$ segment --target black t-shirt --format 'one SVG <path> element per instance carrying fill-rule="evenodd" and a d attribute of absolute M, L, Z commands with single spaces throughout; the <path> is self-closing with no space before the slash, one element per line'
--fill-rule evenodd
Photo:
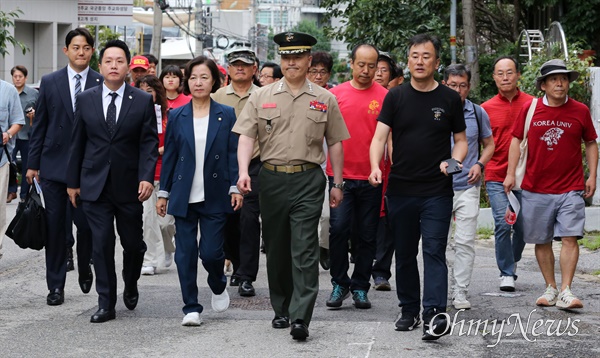
<path fill-rule="evenodd" d="M 408 81 L 403 85 L 391 89 L 385 97 L 378 120 L 391 128 L 393 145 L 392 164 L 387 193 L 393 195 L 416 196 L 426 196 L 453 195 L 452 178 L 441 173 L 439 167 L 440 162 L 451 157 L 451 134 L 465 131 L 466 127 L 463 112 L 463 107 L 459 94 L 455 91 L 441 84 L 435 89 L 429 92 L 422 92 L 415 90 Z"/>

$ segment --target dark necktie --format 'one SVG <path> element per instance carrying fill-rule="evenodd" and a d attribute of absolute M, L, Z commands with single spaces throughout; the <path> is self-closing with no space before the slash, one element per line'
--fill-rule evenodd
<path fill-rule="evenodd" d="M 74 108 L 76 108 L 77 100 L 78 95 L 81 93 L 81 81 L 80 81 L 82 77 L 80 74 L 76 74 L 75 77 L 76 78 L 75 89 L 74 98 L 75 102 L 74 104 Z"/>
<path fill-rule="evenodd" d="M 112 98 L 107 110 L 106 121 L 108 127 L 109 133 L 112 137 L 116 124 L 116 108 L 115 101 L 118 95 L 117 93 L 113 92 L 109 94 Z"/>

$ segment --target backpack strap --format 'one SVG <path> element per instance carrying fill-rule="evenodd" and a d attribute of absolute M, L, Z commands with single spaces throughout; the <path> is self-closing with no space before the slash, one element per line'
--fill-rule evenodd
<path fill-rule="evenodd" d="M 478 140 L 479 143 L 478 148 L 478 152 L 477 159 L 481 158 L 480 157 L 481 151 L 481 147 L 480 142 L 481 144 L 480 136 L 482 125 L 482 119 L 483 115 L 481 106 L 478 105 L 473 103 L 474 111 L 476 119 L 477 126 Z"/>

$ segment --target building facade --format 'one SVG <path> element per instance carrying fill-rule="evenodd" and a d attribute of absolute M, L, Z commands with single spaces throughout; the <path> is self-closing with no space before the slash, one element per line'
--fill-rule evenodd
<path fill-rule="evenodd" d="M 19 47 L 14 48 L 10 43 L 7 47 L 9 54 L 4 57 L 0 57 L 0 78 L 11 82 L 10 69 L 16 65 L 24 65 L 29 71 L 28 84 L 38 83 L 43 75 L 50 73 L 66 65 L 67 59 L 62 52 L 66 35 L 72 29 L 78 26 L 77 0 L 1 0 L 0 5 L 0 11 L 7 13 L 19 9 L 23 12 L 15 21 L 15 27 L 7 29 L 17 40 L 25 44 L 29 49 L 24 55 Z"/>

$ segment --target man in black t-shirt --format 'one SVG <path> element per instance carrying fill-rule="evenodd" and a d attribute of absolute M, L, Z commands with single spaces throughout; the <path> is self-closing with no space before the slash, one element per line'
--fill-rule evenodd
<path fill-rule="evenodd" d="M 396 321 L 396 330 L 409 331 L 420 325 L 420 286 L 417 259 L 419 240 L 423 238 L 423 255 L 425 270 L 423 294 L 423 340 L 434 340 L 450 332 L 451 328 L 446 313 L 448 272 L 445 256 L 448 229 L 451 217 L 453 192 L 452 179 L 446 171 L 448 164 L 446 160 L 452 157 L 460 164 L 468 152 L 462 103 L 459 94 L 435 81 L 434 74 L 439 65 L 440 40 L 428 34 L 418 34 L 409 41 L 408 64 L 411 74 L 410 83 L 391 89 L 384 100 L 377 127 L 370 149 L 371 174 L 369 178 L 370 183 L 376 186 L 382 184 L 382 175 L 379 166 L 388 134 L 392 131 L 393 161 L 386 196 L 388 221 L 395 241 L 396 257 L 396 281 L 399 304 L 402 309 L 401 317 Z M 455 143 L 451 154 L 451 133 Z"/>

